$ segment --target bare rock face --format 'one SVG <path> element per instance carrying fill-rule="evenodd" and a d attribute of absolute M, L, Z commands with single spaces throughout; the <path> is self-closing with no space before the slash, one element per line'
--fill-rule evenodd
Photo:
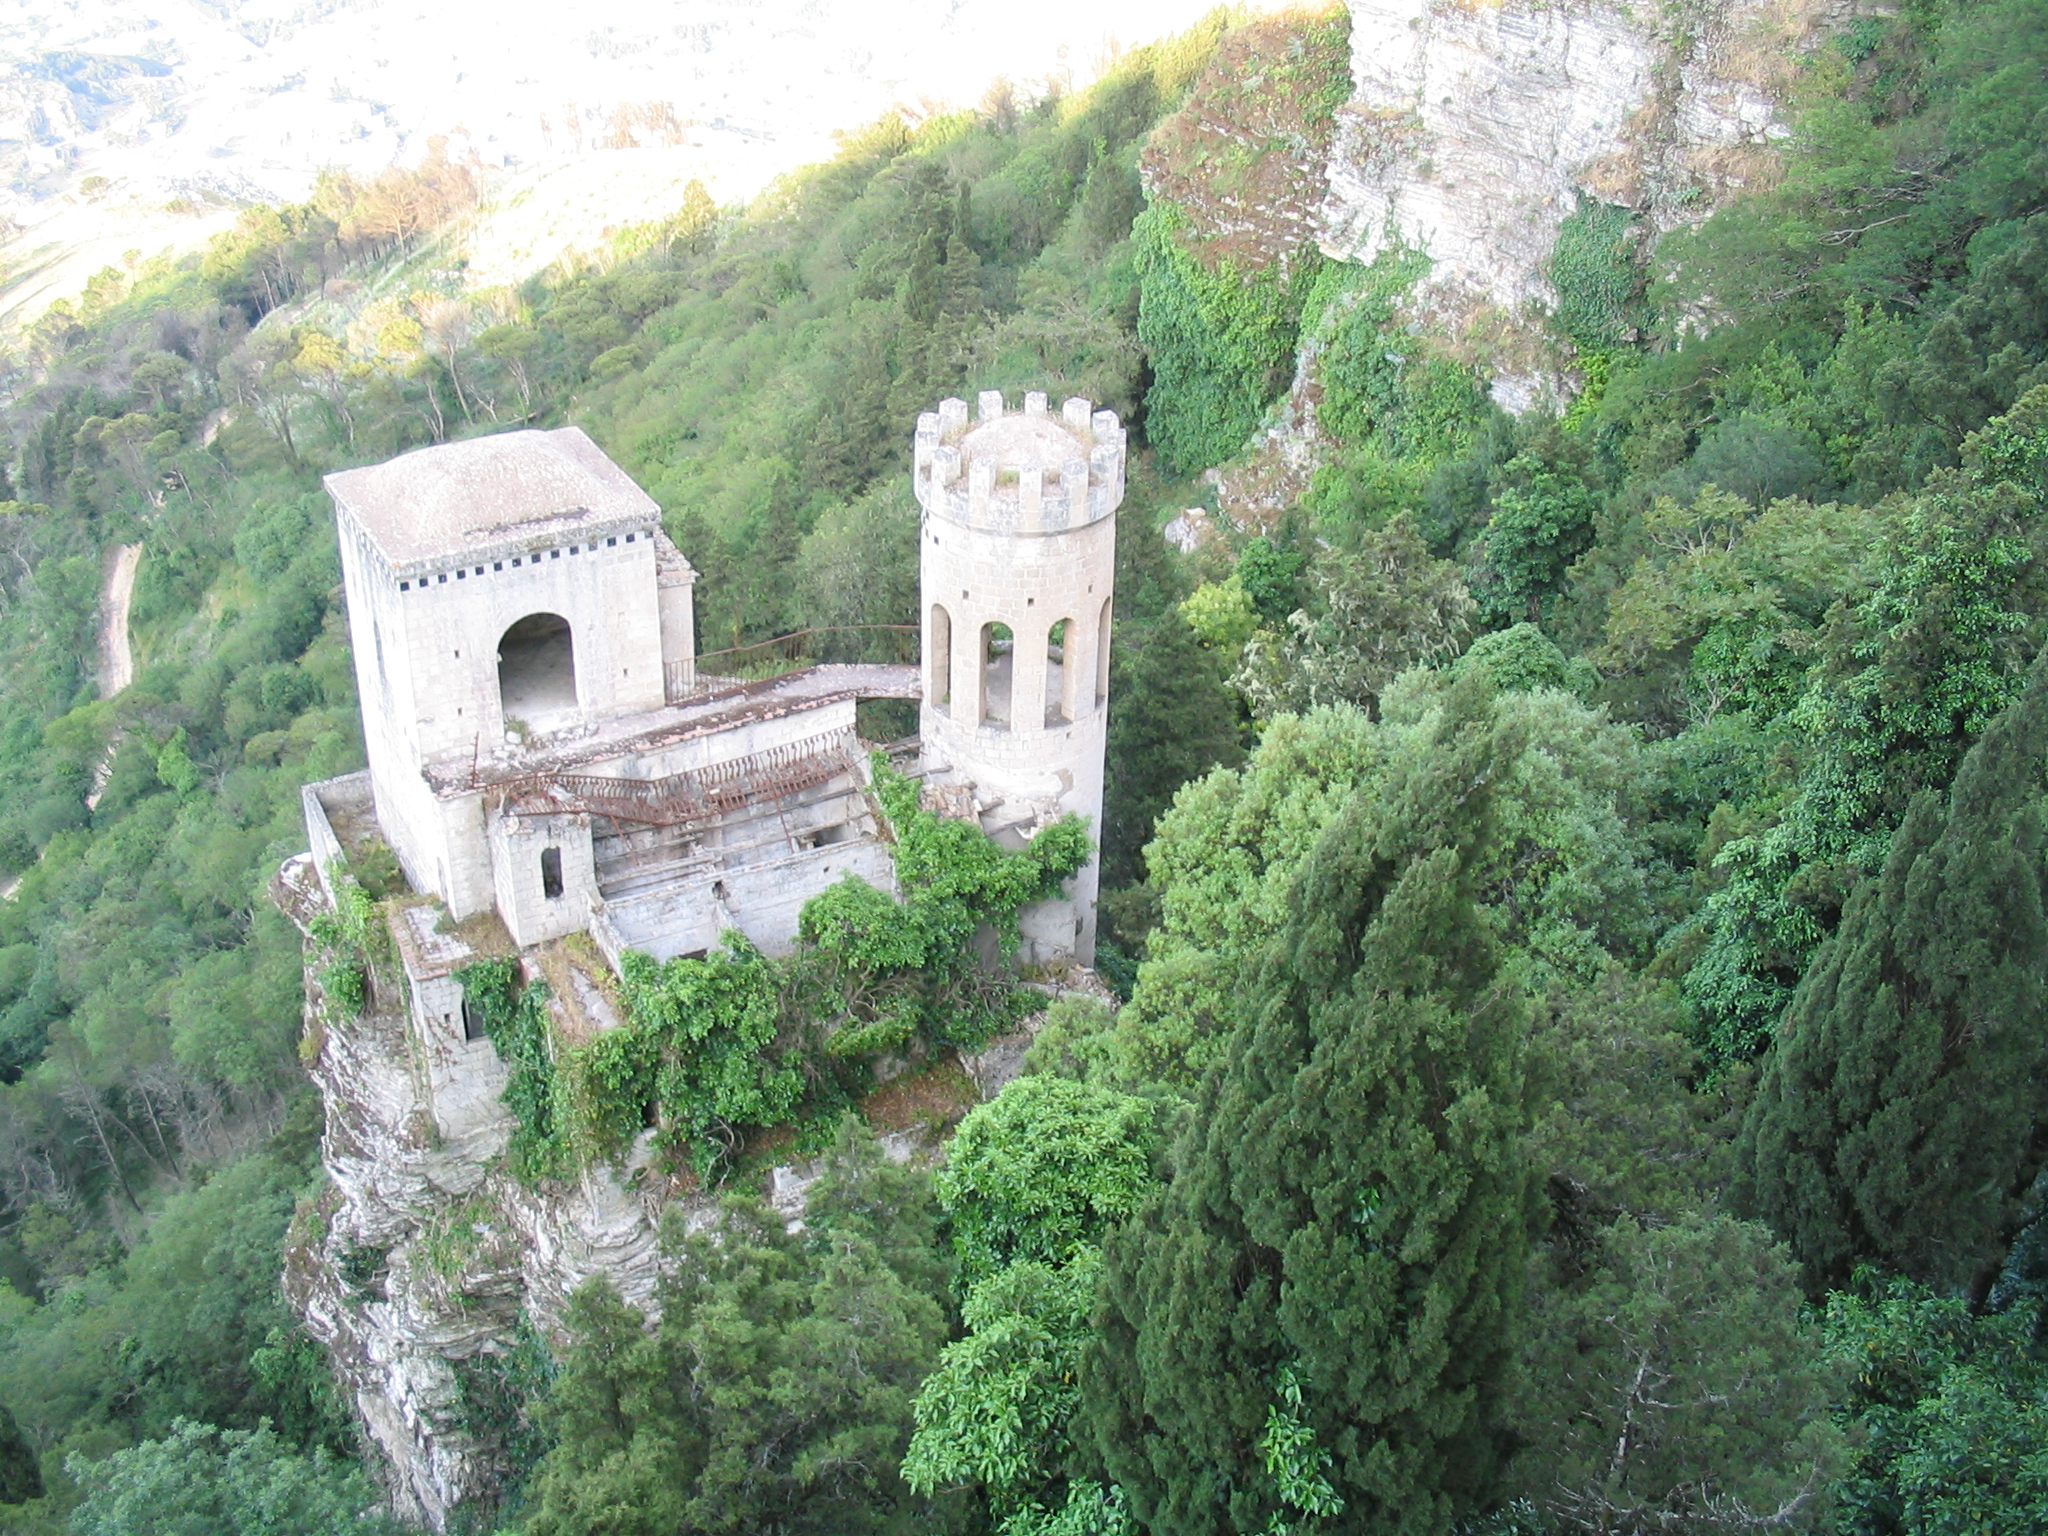
<path fill-rule="evenodd" d="M 1787 131 L 1777 104 L 1799 48 L 1844 19 L 1823 0 L 1655 0 L 1643 7 L 1602 0 L 1351 0 L 1353 97 L 1342 110 L 1328 169 L 1320 243 L 1331 256 L 1368 261 L 1398 239 L 1434 258 L 1422 305 L 1469 339 L 1493 334 L 1498 393 L 1511 408 L 1526 404 L 1537 388 L 1544 360 L 1512 336 L 1556 299 L 1546 270 L 1562 223 L 1585 197 L 1635 210 L 1646 238 L 1703 217 L 1735 192 L 1773 174 L 1772 143 Z"/>
<path fill-rule="evenodd" d="M 446 1142 L 437 1129 L 397 978 L 378 974 L 361 1016 L 341 1021 L 308 970 L 308 1063 L 327 1110 L 322 1155 L 330 1183 L 315 1209 L 297 1223 L 286 1253 L 286 1293 L 323 1346 L 380 1456 L 392 1502 L 401 1515 L 440 1531 L 458 1505 L 492 1502 L 501 1482 L 504 1424 L 495 1420 L 488 1392 L 478 1389 L 512 1352 L 523 1321 L 545 1337 L 555 1336 L 568 1295 L 593 1274 L 607 1273 L 629 1302 L 650 1305 L 659 1273 L 657 1224 L 671 1191 L 637 1159 L 621 1172 L 597 1169 L 574 1185 L 524 1186 L 501 1168 L 512 1119 L 502 1112 L 495 1130 Z M 285 911 L 301 917 L 322 900 L 308 859 L 287 864 L 276 889 Z"/>

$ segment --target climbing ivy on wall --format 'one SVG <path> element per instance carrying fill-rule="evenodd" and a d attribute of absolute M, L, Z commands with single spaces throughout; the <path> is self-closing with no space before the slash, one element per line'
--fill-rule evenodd
<path fill-rule="evenodd" d="M 323 994 L 346 1018 L 359 1016 L 369 1000 L 369 968 L 375 955 L 389 944 L 374 900 L 339 858 L 329 864 L 326 875 L 334 898 L 334 907 L 314 913 L 307 930 L 320 951 L 319 982 Z"/>
<path fill-rule="evenodd" d="M 1376 438 L 1390 455 L 1434 461 L 1462 449 L 1484 400 L 1484 389 L 1473 369 L 1431 351 L 1399 325 L 1401 301 L 1429 271 L 1430 259 L 1420 250 L 1396 244 L 1363 267 L 1332 266 L 1311 302 L 1315 308 L 1327 304 L 1326 335 L 1316 373 L 1322 388 L 1318 410 L 1319 424 L 1341 448 L 1356 449 Z"/>
<path fill-rule="evenodd" d="M 1004 956 L 1015 954 L 1020 909 L 1051 895 L 1086 862 L 1092 844 L 1080 819 L 1071 816 L 1043 829 L 1021 851 L 1004 850 L 972 823 L 942 817 L 920 806 L 918 786 L 876 756 L 873 789 L 891 829 L 900 900 L 849 876 L 805 904 L 793 954 L 772 960 L 734 931 L 711 956 L 660 961 L 631 951 L 622 958 L 620 988 L 628 1021 L 581 1044 L 566 1043 L 549 1031 L 544 982 L 520 988 L 513 960 L 482 961 L 456 975 L 511 1073 L 503 1098 L 518 1120 L 507 1158 L 518 1178 L 563 1177 L 592 1162 L 620 1157 L 650 1123 L 660 1145 L 707 1177 L 738 1148 L 746 1129 L 800 1122 L 830 1127 L 847 1098 L 864 1086 L 874 1057 L 913 1044 L 978 1046 L 1029 1006 L 1029 993 L 976 963 L 975 936 L 986 926 Z"/>
<path fill-rule="evenodd" d="M 555 1077 L 547 1017 L 548 985 L 538 978 L 522 987 L 517 962 L 509 959 L 487 959 L 454 973 L 510 1075 L 501 1099 L 518 1120 L 506 1156 L 514 1174 L 527 1181 L 568 1171 L 556 1111 Z"/>
<path fill-rule="evenodd" d="M 1648 322 L 1643 275 L 1636 259 L 1636 215 L 1627 208 L 1583 198 L 1575 211 L 1562 222 L 1551 256 L 1549 275 L 1558 297 L 1553 320 L 1574 346 L 1587 381 L 1576 416 L 1583 416 L 1599 399 L 1616 358 Z"/>
<path fill-rule="evenodd" d="M 1264 411 L 1288 381 L 1305 301 L 1326 261 L 1311 246 L 1293 260 L 1248 273 L 1227 260 L 1212 270 L 1190 253 L 1182 237 L 1186 217 L 1171 202 L 1156 201 L 1134 222 L 1132 239 L 1140 282 L 1139 337 L 1151 360 L 1155 379 L 1146 399 L 1148 437 L 1173 468 L 1184 473 L 1219 463 L 1235 454 L 1258 427 Z"/>

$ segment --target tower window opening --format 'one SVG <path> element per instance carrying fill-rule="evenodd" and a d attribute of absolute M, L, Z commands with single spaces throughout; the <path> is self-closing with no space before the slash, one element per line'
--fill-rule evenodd
<path fill-rule="evenodd" d="M 461 1013 L 464 1041 L 471 1042 L 486 1038 L 487 1033 L 482 1013 L 465 994 L 461 1006 Z"/>
<path fill-rule="evenodd" d="M 1043 723 L 1048 727 L 1070 723 L 1074 717 L 1075 705 L 1074 691 L 1079 649 L 1070 643 L 1080 630 L 1075 620 L 1067 618 L 1054 622 L 1048 633 L 1046 652 L 1047 659 L 1043 704 Z"/>
<path fill-rule="evenodd" d="M 546 899 L 559 899 L 564 893 L 564 884 L 561 851 L 559 847 L 552 847 L 541 851 L 540 862 L 543 894 Z"/>
<path fill-rule="evenodd" d="M 928 672 L 927 697 L 934 706 L 946 708 L 951 702 L 952 642 L 952 622 L 948 611 L 942 604 L 933 604 L 930 611 L 927 640 L 927 658 Z"/>
<path fill-rule="evenodd" d="M 998 622 L 982 625 L 981 642 L 983 693 L 981 722 L 999 729 L 1010 729 L 1013 720 L 1011 691 L 1014 674 L 1014 636 L 1009 626 Z"/>
<path fill-rule="evenodd" d="M 1100 611 L 1095 661 L 1094 704 L 1098 709 L 1105 705 L 1109 686 L 1111 629 L 1112 621 L 1112 599 L 1106 598 Z"/>

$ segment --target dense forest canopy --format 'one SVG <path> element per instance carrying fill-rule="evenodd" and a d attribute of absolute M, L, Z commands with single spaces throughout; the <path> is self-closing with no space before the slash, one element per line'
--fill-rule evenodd
<path fill-rule="evenodd" d="M 201 257 L 110 272 L 36 324 L 11 355 L 0 547 L 0 1525 L 21 1531 L 364 1530 L 374 1467 L 277 1280 L 288 1225 L 317 1189 L 319 1108 L 299 1064 L 303 943 L 265 888 L 301 841 L 299 786 L 359 766 L 362 747 L 323 472 L 474 433 L 576 421 L 630 469 L 698 570 L 702 649 L 880 660 L 915 616 L 917 521 L 905 474 L 915 412 L 982 387 L 1085 394 L 1124 414 L 1136 450 L 1120 534 L 1100 968 L 1124 1002 L 1052 1007 L 1019 1079 L 961 1123 L 936 1174 L 881 1159 L 844 1095 L 813 1102 L 772 1076 L 869 965 L 858 1028 L 967 1040 L 1001 1011 L 965 960 L 967 934 L 1073 864 L 974 865 L 974 888 L 882 919 L 854 893 L 818 910 L 793 970 L 636 971 L 636 1027 L 594 1071 L 673 1072 L 698 1017 L 725 1019 L 764 1064 L 743 1102 L 692 1099 L 723 1133 L 805 1116 L 827 1170 L 794 1231 L 728 1165 L 719 1237 L 674 1229 L 657 1321 L 594 1281 L 556 1335 L 505 1359 L 508 1531 L 1440 1532 L 2033 1531 L 2048 1521 L 2042 1173 L 2048 1158 L 2048 776 L 2048 3 L 1926 0 L 1848 23 L 1797 61 L 1776 172 L 1697 224 L 1653 241 L 1629 210 L 1587 200 L 1565 221 L 1540 332 L 1575 390 L 1515 417 L 1412 302 L 1429 258 L 1399 243 L 1368 266 L 1332 261 L 1286 210 L 1311 203 L 1349 77 L 1342 10 L 1216 18 L 1065 96 L 995 86 L 975 110 L 872 124 L 744 210 L 703 197 L 518 290 L 465 291 L 433 231 L 477 194 L 447 161 L 248 214 Z M 1245 452 L 1307 356 L 1326 462 L 1288 507 L 1179 551 L 1156 533 Z M 102 572 L 137 544 L 131 686 L 103 700 L 94 666 Z M 528 1121 L 529 1173 L 608 1155 L 607 1130 Z M 920 890 L 982 857 L 938 840 Z M 1217 213 L 1259 198 L 1274 217 L 1250 240 Z M 532 1037 L 528 1085 L 569 1068 Z"/>

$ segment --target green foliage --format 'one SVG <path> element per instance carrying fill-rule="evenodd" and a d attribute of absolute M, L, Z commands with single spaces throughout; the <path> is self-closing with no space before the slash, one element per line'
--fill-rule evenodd
<path fill-rule="evenodd" d="M 1331 1455 L 1317 1445 L 1314 1429 L 1303 1419 L 1304 1389 L 1293 1364 L 1283 1364 L 1277 1375 L 1276 1392 L 1280 1400 L 1268 1409 L 1266 1426 L 1259 1447 L 1280 1504 L 1293 1514 L 1277 1514 L 1266 1529 L 1275 1536 L 1286 1536 L 1299 1528 L 1298 1519 L 1305 1516 L 1310 1521 L 1341 1515 L 1345 1503 L 1329 1482 Z"/>
<path fill-rule="evenodd" d="M 507 1160 L 518 1178 L 564 1177 L 573 1167 L 563 1122 L 554 1063 L 554 1046 L 547 1013 L 548 986 L 543 979 L 522 980 L 518 961 L 486 958 L 454 973 L 468 1006 L 476 1012 L 509 1076 L 502 1098 L 518 1122 L 507 1149 Z"/>
<path fill-rule="evenodd" d="M 1236 655 L 1257 627 L 1259 616 L 1238 575 L 1234 573 L 1224 581 L 1200 585 L 1180 606 L 1181 615 L 1204 645 L 1234 663 Z"/>
<path fill-rule="evenodd" d="M 1019 1260 L 1064 1264 L 1077 1249 L 1098 1243 L 1106 1229 L 1134 1214 L 1152 1190 L 1153 1110 L 1146 1102 L 1101 1087 L 1053 1076 L 1028 1076 L 1014 1080 L 994 1099 L 970 1112 L 955 1133 L 935 1186 L 947 1216 L 963 1282 L 972 1284 Z"/>
<path fill-rule="evenodd" d="M 1211 264 L 1193 251 L 1186 214 L 1169 202 L 1153 201 L 1133 224 L 1133 243 L 1140 288 L 1138 336 L 1150 356 L 1154 378 L 1146 399 L 1147 434 L 1170 467 L 1190 473 L 1233 456 L 1256 429 L 1267 406 L 1287 382 L 1305 301 L 1313 290 L 1322 263 L 1312 250 L 1300 260 L 1247 270 L 1226 257 Z"/>
<path fill-rule="evenodd" d="M 1381 794 L 1434 749 L 1449 694 L 1441 676 L 1417 672 L 1390 691 L 1380 722 L 1346 706 L 1274 718 L 1245 769 L 1217 771 L 1183 788 L 1147 854 L 1162 913 L 1131 1001 L 1089 1069 L 1127 1092 L 1164 1083 L 1187 1095 L 1220 1063 L 1236 983 L 1289 918 L 1292 885 L 1324 829 L 1353 794 Z M 1646 789 L 1644 759 L 1634 737 L 1567 694 L 1542 692 L 1503 695 L 1495 707 L 1522 744 L 1497 788 L 1498 839 L 1474 856 L 1487 859 L 1480 885 L 1496 933 L 1543 972 L 1592 980 L 1615 958 L 1641 955 L 1656 932 L 1652 853 L 1635 823 Z"/>
<path fill-rule="evenodd" d="M 2037 1345 L 2037 1317 L 2030 1306 L 2002 1314 L 1975 1314 L 1965 1301 L 1901 1280 L 1881 1282 L 1867 1275 L 1859 1289 L 1830 1296 L 1825 1324 L 1830 1354 L 1848 1381 L 1841 1414 L 1863 1436 L 1856 1463 L 1836 1489 L 1840 1507 L 1831 1528 L 1847 1536 L 1897 1531 L 1976 1532 L 2005 1536 L 2038 1529 L 2048 1516 L 2048 1412 L 2043 1412 L 2044 1368 Z"/>
<path fill-rule="evenodd" d="M 1100 1251 L 1085 1247 L 1071 1250 L 1060 1267 L 1025 1257 L 989 1274 L 970 1287 L 961 1310 L 965 1336 L 944 1347 L 936 1367 L 919 1388 L 914 1409 L 916 1425 L 902 1468 L 905 1481 L 921 1495 L 976 1485 L 984 1492 L 1005 1533 L 1034 1530 L 1073 1454 L 1069 1428 L 1079 1405 L 1082 1358 L 1092 1336 L 1089 1320 L 1100 1270 Z"/>
<path fill-rule="evenodd" d="M 1106 881 L 1114 886 L 1134 882 L 1143 872 L 1143 848 L 1178 787 L 1213 767 L 1235 765 L 1244 755 L 1239 706 L 1223 675 L 1218 653 L 1208 650 L 1186 617 L 1175 607 L 1140 626 L 1120 620 L 1119 645 L 1113 650 L 1103 860 Z"/>
<path fill-rule="evenodd" d="M 1248 643 L 1235 681 L 1262 719 L 1282 711 L 1299 712 L 1324 704 L 1351 703 L 1372 710 L 1391 680 L 1410 667 L 1449 660 L 1462 650 L 1472 624 L 1474 604 L 1455 566 L 1433 558 L 1407 518 L 1400 518 L 1366 535 L 1355 552 L 1325 552 L 1309 569 L 1316 596 L 1315 608 L 1290 615 L 1286 633 L 1261 632 Z"/>
<path fill-rule="evenodd" d="M 662 1133 L 670 1144 L 687 1151 L 703 1173 L 715 1156 L 729 1150 L 735 1127 L 780 1125 L 795 1108 L 805 1089 L 805 1076 L 792 1051 L 775 1049 L 781 1029 L 780 978 L 773 964 L 735 931 L 726 933 L 721 951 L 701 959 L 679 957 L 660 964 L 634 952 L 622 960 L 620 986 L 632 1024 L 599 1036 L 578 1050 L 563 1072 L 578 1084 L 572 1092 L 583 1109 L 583 1142 L 594 1151 L 617 1156 L 644 1123 L 644 1105 L 657 1104 Z"/>
<path fill-rule="evenodd" d="M 1267 538 L 1259 537 L 1249 541 L 1239 556 L 1234 574 L 1257 616 L 1269 627 L 1279 627 L 1300 604 L 1299 582 L 1305 558 L 1301 550 L 1280 548 Z"/>
<path fill-rule="evenodd" d="M 671 1264 L 659 1287 L 660 1321 L 652 1326 L 600 1276 L 575 1293 L 566 1316 L 569 1341 L 543 1419 L 555 1441 L 532 1483 L 530 1533 L 551 1536 L 601 1529 L 620 1533 L 787 1531 L 829 1533 L 918 1528 L 922 1506 L 899 1477 L 916 1385 L 933 1367 L 946 1332 L 945 1275 L 937 1244 L 935 1211 L 924 1174 L 890 1165 L 869 1136 L 848 1129 L 831 1153 L 800 1233 L 759 1203 L 731 1196 L 712 1230 L 686 1235 L 673 1223 L 665 1237 Z"/>
<path fill-rule="evenodd" d="M 1869 591 L 1851 614 L 1836 613 L 1821 636 L 1806 687 L 1785 720 L 1808 744 L 1795 795 L 1759 833 L 1732 839 L 1717 852 L 1725 883 L 1710 896 L 1697 922 L 1706 939 L 1684 985 L 1712 1054 L 1726 1058 L 1755 1055 L 1821 941 L 1832 931 L 1853 878 L 1881 867 L 1892 830 L 1920 789 L 1945 785 L 1973 740 L 2018 693 L 2033 630 L 2048 613 L 2031 544 L 2039 525 L 2037 504 L 2023 488 L 1970 471 L 1938 476 L 1887 520 Z"/>
<path fill-rule="evenodd" d="M 509 1071 L 504 1100 L 518 1121 L 507 1159 L 519 1178 L 566 1177 L 595 1161 L 618 1160 L 647 1126 L 704 1179 L 736 1149 L 744 1131 L 830 1114 L 841 1100 L 840 1067 L 919 1042 L 976 1046 L 1026 1006 L 1019 988 L 980 969 L 971 944 L 978 929 L 992 927 L 1005 954 L 1015 952 L 1017 913 L 1051 894 L 1088 859 L 1089 840 L 1077 817 L 1045 827 L 1020 852 L 1005 851 L 977 827 L 922 808 L 917 785 L 875 755 L 874 794 L 890 819 L 901 901 L 850 876 L 805 903 L 792 956 L 772 961 L 734 930 L 715 954 L 658 961 L 631 951 L 622 958 L 618 987 L 629 1022 L 571 1047 L 556 1041 L 548 1024 L 545 982 L 520 985 L 516 961 L 480 960 L 456 975 Z"/>
<path fill-rule="evenodd" d="M 1496 785 L 1520 748 L 1515 727 L 1499 718 L 1482 683 L 1452 692 L 1426 752 L 1407 757 L 1379 794 L 1353 793 L 1302 869 L 1288 923 L 1248 979 L 1225 1067 L 1211 1078 L 1173 1156 L 1175 1175 L 1159 1202 L 1108 1241 L 1103 1343 L 1086 1394 L 1096 1451 L 1147 1528 L 1258 1531 L 1286 1508 L 1263 1467 L 1271 1372 L 1284 1361 L 1313 1385 L 1299 1412 L 1330 1460 L 1329 1483 L 1349 1519 L 1376 1530 L 1434 1532 L 1485 1495 L 1500 1444 L 1491 1415 L 1525 1263 L 1529 1181 L 1521 1158 L 1523 1002 L 1502 977 L 1476 903 L 1494 832 Z"/>
<path fill-rule="evenodd" d="M 1556 1277 L 1536 1291 L 1517 1419 L 1525 1439 L 1529 1494 L 1568 1532 L 1715 1527 L 1719 1524 L 1805 1527 L 1849 1462 L 1849 1440 L 1828 1415 L 1836 1376 L 1822 1358 L 1817 1331 L 1802 1304 L 1796 1267 L 1761 1228 L 1725 1217 L 1691 1213 L 1669 1226 L 1645 1227 L 1626 1217 L 1604 1231 L 1582 1274 Z"/>
<path fill-rule="evenodd" d="M 1864 885 L 1796 993 L 1744 1127 L 1744 1177 L 1757 1212 L 1788 1238 L 1816 1284 L 1840 1284 L 1864 1260 L 1939 1286 L 1986 1295 L 2027 1213 L 2029 1193 L 2047 1155 L 2036 1129 L 2048 1112 L 2048 1047 L 2038 1026 L 2048 1002 L 2048 902 L 2044 902 L 2042 803 L 2048 759 L 2048 657 L 2043 657 L 2022 697 L 1972 749 L 1947 796 L 1923 792 L 1897 835 L 1881 877 Z"/>
<path fill-rule="evenodd" d="M 321 991 L 345 1019 L 359 1017 L 369 1001 L 369 970 L 373 956 L 384 956 L 391 947 L 379 909 L 361 884 L 338 858 L 332 862 L 326 874 L 334 899 L 332 907 L 315 913 L 307 930 L 322 952 L 318 975 Z"/>
<path fill-rule="evenodd" d="M 1549 276 L 1558 296 L 1553 320 L 1583 358 L 1605 357 L 1633 340 L 1644 319 L 1641 308 L 1643 278 L 1635 258 L 1637 242 L 1634 213 L 1630 209 L 1582 198 L 1576 210 L 1561 223 L 1550 259 Z"/>
<path fill-rule="evenodd" d="M 69 1474 L 91 1490 L 70 1516 L 72 1536 L 212 1536 L 229 1530 L 241 1536 L 395 1536 L 403 1527 L 377 1512 L 378 1490 L 358 1467 L 321 1452 L 305 1457 L 269 1429 L 225 1430 L 180 1419 L 165 1437 L 117 1453 L 98 1463 L 73 1460 Z"/>
<path fill-rule="evenodd" d="M 1568 658 L 1534 623 L 1524 621 L 1504 630 L 1490 631 L 1478 637 L 1446 670 L 1453 679 L 1471 672 L 1482 673 L 1498 692 L 1525 692 L 1542 690 L 1569 691 L 1583 697 L 1593 693 L 1599 675 L 1584 660 Z"/>
<path fill-rule="evenodd" d="M 1568 468 L 1523 455 L 1505 465 L 1483 536 L 1484 581 L 1479 582 L 1482 610 L 1492 622 L 1540 621 L 1548 601 L 1557 595 L 1569 566 L 1593 544 L 1596 495 L 1583 479 Z"/>
<path fill-rule="evenodd" d="M 1725 1107 L 1712 1096 L 1691 1091 L 1698 1065 L 1673 988 L 1636 978 L 1616 964 L 1590 984 L 1554 986 L 1532 1030 L 1527 1067 L 1533 1116 L 1530 1154 L 1547 1180 L 1552 1219 L 1547 1239 L 1566 1267 L 1582 1265 L 1601 1228 L 1624 1216 L 1649 1227 L 1668 1223 L 1687 1211 L 1709 1209 L 1725 1179 Z"/>

